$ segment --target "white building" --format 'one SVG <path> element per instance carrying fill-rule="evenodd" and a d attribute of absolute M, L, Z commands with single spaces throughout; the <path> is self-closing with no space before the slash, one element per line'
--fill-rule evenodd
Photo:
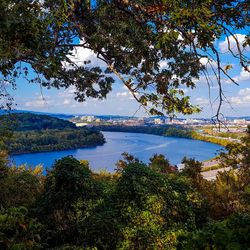
<path fill-rule="evenodd" d="M 94 118 L 94 116 L 87 116 L 86 118 L 87 122 L 90 122 L 88 123 L 93 122 Z"/>
<path fill-rule="evenodd" d="M 234 122 L 234 124 L 241 125 L 245 125 L 246 124 L 246 120 L 244 119 L 235 119 Z"/>
<path fill-rule="evenodd" d="M 161 125 L 159 124 L 163 124 L 163 123 L 162 119 L 158 118 L 155 118 L 154 120 L 154 124 Z"/>

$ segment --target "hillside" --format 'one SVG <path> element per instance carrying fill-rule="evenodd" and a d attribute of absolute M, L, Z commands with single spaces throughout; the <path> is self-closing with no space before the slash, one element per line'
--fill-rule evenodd
<path fill-rule="evenodd" d="M 35 152 L 53 151 L 73 149 L 84 147 L 101 145 L 105 143 L 105 140 L 103 134 L 96 130 L 84 128 L 78 128 L 71 122 L 46 115 L 40 115 L 28 113 L 22 113 L 18 114 L 4 115 L 0 117 L 0 130 L 5 134 L 10 131 L 13 134 L 6 139 L 7 150 L 12 154 L 30 153 Z"/>
<path fill-rule="evenodd" d="M 60 129 L 60 130 L 68 128 L 76 128 L 76 126 L 72 123 L 71 122 L 47 115 L 43 115 L 30 113 L 14 113 L 16 114 L 12 114 L 4 115 L 0 116 L 0 123 L 3 124 L 10 124 L 10 128 L 14 130 L 15 131 L 24 131 L 35 130 L 54 129 Z"/>

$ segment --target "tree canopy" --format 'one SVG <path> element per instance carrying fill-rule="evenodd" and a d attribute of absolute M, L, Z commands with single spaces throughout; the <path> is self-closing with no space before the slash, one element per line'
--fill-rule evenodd
<path fill-rule="evenodd" d="M 190 114 L 201 109 L 192 105 L 188 96 L 183 92 L 182 87 L 194 88 L 196 81 L 202 73 L 210 84 L 207 67 L 211 67 L 216 77 L 219 88 L 218 96 L 220 101 L 216 115 L 219 116 L 221 106 L 224 99 L 222 87 L 222 77 L 228 77 L 233 83 L 237 84 L 228 71 L 233 65 L 224 66 L 221 62 L 221 56 L 214 43 L 217 39 L 225 37 L 228 44 L 228 50 L 245 70 L 249 72 L 249 59 L 244 48 L 250 44 L 249 33 L 249 1 L 245 0 L 197 0 L 193 1 L 179 0 L 161 0 L 157 1 L 147 0 L 95 0 L 46 0 L 42 1 L 34 0 L 6 0 L 0 2 L 1 15 L 0 40 L 0 69 L 2 77 L 1 85 L 2 97 L 6 97 L 6 83 L 15 84 L 15 78 L 23 74 L 30 81 L 37 82 L 45 87 L 67 88 L 71 86 L 75 86 L 75 97 L 77 101 L 83 101 L 89 97 L 104 99 L 112 89 L 113 84 L 117 78 L 126 86 L 136 100 L 152 114 L 161 114 L 166 113 L 170 115 L 177 113 Z M 94 65 L 89 61 L 79 63 L 74 61 L 73 56 L 78 48 L 88 49 L 94 52 L 99 60 L 99 65 Z M 242 46 L 234 31 L 243 29 L 246 36 Z M 30 79 L 29 69 L 35 72 L 36 76 Z M 232 43 L 236 43 L 236 48 L 232 49 Z M 205 60 L 206 64 L 201 63 Z"/>
<path fill-rule="evenodd" d="M 76 129 L 76 125 L 69 121 L 46 115 L 41 115 L 30 113 L 16 113 L 18 114 L 14 114 L 2 115 L 0 117 L 0 128 L 3 129 L 5 124 L 8 125 L 8 128 L 14 131 L 23 131 L 40 130 L 57 129 L 61 130 L 66 129 Z"/>
<path fill-rule="evenodd" d="M 60 150 L 72 149 L 91 146 L 102 145 L 105 143 L 105 139 L 102 133 L 94 129 L 83 127 L 78 127 L 70 121 L 64 120 L 46 115 L 40 115 L 29 113 L 20 113 L 16 114 L 0 115 L 0 150 L 7 151 L 11 154 L 15 154 L 33 152 L 55 151 Z"/>

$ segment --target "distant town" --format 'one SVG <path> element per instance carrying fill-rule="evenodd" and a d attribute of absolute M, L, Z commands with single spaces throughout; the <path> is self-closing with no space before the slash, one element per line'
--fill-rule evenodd
<path fill-rule="evenodd" d="M 83 115 L 78 115 L 68 119 L 79 127 L 84 126 L 101 126 L 105 125 L 120 126 L 156 126 L 173 125 L 192 128 L 196 129 L 202 126 L 204 129 L 213 127 L 213 130 L 216 131 L 218 130 L 218 125 L 213 120 L 204 118 L 200 119 L 195 119 L 191 118 L 185 119 L 172 119 L 165 117 L 146 117 L 148 118 L 128 117 L 105 116 L 101 117 L 99 116 Z M 248 125 L 250 125 L 250 119 L 246 118 L 234 119 L 233 118 L 227 119 L 225 118 L 222 123 L 220 127 L 220 132 L 241 133 L 245 132 Z"/>

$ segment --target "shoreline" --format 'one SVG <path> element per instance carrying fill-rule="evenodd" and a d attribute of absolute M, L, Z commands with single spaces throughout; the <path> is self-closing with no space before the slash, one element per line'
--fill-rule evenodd
<path fill-rule="evenodd" d="M 114 132 L 126 132 L 133 133 L 150 134 L 168 137 L 185 138 L 194 140 L 207 142 L 219 145 L 225 147 L 227 146 L 227 144 L 231 143 L 230 139 L 224 138 L 214 138 L 216 137 L 202 135 L 193 130 L 190 130 L 176 127 L 159 127 L 161 126 L 155 127 L 133 126 L 130 127 L 126 126 L 107 126 L 103 125 L 105 126 L 94 126 L 92 127 L 101 131 Z M 156 131 L 159 131 L 164 129 L 165 128 L 165 133 L 156 133 Z M 175 131 L 170 131 L 170 134 L 167 134 L 169 128 L 174 130 Z M 173 133 L 177 131 L 180 132 L 180 135 Z"/>
<path fill-rule="evenodd" d="M 65 149 L 50 150 L 34 151 L 26 152 L 14 153 L 10 153 L 10 157 L 13 156 L 21 155 L 30 154 L 42 153 L 55 152 L 60 152 L 70 150 L 74 150 L 88 148 L 94 148 L 99 146 L 103 146 L 106 142 L 106 140 L 104 143 L 100 144 L 87 145 L 79 147 L 73 147 Z"/>
<path fill-rule="evenodd" d="M 99 132 L 111 132 L 116 133 L 114 132 L 127 133 L 134 133 L 151 135 L 165 137 L 169 137 L 181 139 L 188 139 L 192 140 L 201 141 L 218 145 L 225 147 L 225 146 L 218 143 L 212 142 L 208 140 L 204 140 L 187 136 L 170 135 L 153 133 L 151 132 L 152 133 L 145 131 L 134 131 L 133 128 L 142 128 L 142 129 L 147 128 L 149 127 L 131 127 L 131 131 L 128 126 L 127 128 L 126 126 L 126 131 L 121 130 L 125 127 L 121 127 L 121 129 L 118 128 L 120 127 L 116 127 L 116 130 L 110 129 L 107 127 L 103 130 L 99 130 Z M 87 145 L 79 147 L 72 147 L 65 149 L 48 150 L 34 151 L 26 152 L 10 153 L 10 157 L 11 156 L 23 155 L 28 154 L 44 153 L 51 152 L 58 152 L 70 150 L 74 150 L 88 148 L 94 148 L 99 146 L 103 146 L 106 142 L 106 138 L 104 138 L 105 140 L 103 143 L 99 144 Z M 214 158 L 210 158 L 206 160 L 202 161 L 202 163 L 205 162 L 210 161 L 210 160 L 215 158 L 216 156 Z M 183 132 L 184 130 L 176 128 L 176 129 L 181 131 Z M 98 127 L 94 127 L 95 129 L 97 128 L 98 130 Z M 154 127 L 154 129 L 156 128 L 158 127 Z"/>

